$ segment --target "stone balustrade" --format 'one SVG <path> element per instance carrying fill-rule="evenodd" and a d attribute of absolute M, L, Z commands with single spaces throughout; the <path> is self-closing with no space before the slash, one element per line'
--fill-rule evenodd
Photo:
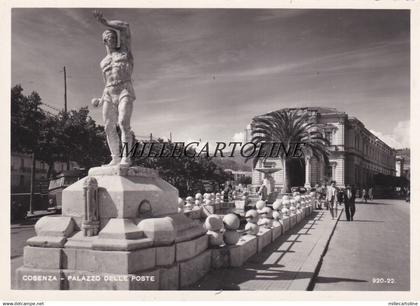
<path fill-rule="evenodd" d="M 99 236 L 86 237 L 82 245 L 78 234 L 72 235 L 78 226 L 68 217 L 57 218 L 55 223 L 38 222 L 36 228 L 38 236 L 29 240 L 29 245 L 25 247 L 25 265 L 17 270 L 18 277 L 36 270 L 65 276 L 66 280 L 44 284 L 40 282 L 31 285 L 20 283 L 19 287 L 25 289 L 98 289 L 148 290 L 185 288 L 197 281 L 212 269 L 235 267 L 241 266 L 252 256 L 260 252 L 311 214 L 314 207 L 314 195 L 287 195 L 275 200 L 270 208 L 265 201 L 257 201 L 255 208 L 245 212 L 246 225 L 241 229 L 239 216 L 232 213 L 217 215 L 214 211 L 223 210 L 221 193 L 205 193 L 178 199 L 177 204 L 178 214 L 171 217 L 160 218 L 158 223 L 154 223 L 154 219 L 146 219 L 136 223 L 127 223 L 127 237 L 122 240 L 112 239 L 112 243 L 107 242 L 106 231 L 101 232 Z M 99 276 L 124 274 L 133 279 L 123 282 L 101 282 L 101 286 L 72 281 L 77 275 L 87 273 Z M 139 282 L 134 280 L 143 270 L 155 278 L 155 282 Z M 135 237 L 128 236 L 133 229 L 138 229 L 143 236 Z M 51 232 L 50 227 L 54 227 L 63 237 Z M 247 201 L 247 193 L 236 200 Z M 56 235 L 57 239 L 43 238 L 48 235 Z M 118 241 L 127 242 L 127 245 L 116 245 Z M 102 247 L 99 241 L 106 242 Z"/>

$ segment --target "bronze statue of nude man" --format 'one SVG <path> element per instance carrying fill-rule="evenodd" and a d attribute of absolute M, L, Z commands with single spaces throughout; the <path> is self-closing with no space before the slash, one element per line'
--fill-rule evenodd
<path fill-rule="evenodd" d="M 120 140 L 116 128 L 118 124 L 121 131 L 121 143 L 126 143 L 129 150 L 132 148 L 133 136 L 130 125 L 130 120 L 133 109 L 133 103 L 136 98 L 133 87 L 131 77 L 133 69 L 133 57 L 131 51 L 131 36 L 129 24 L 125 22 L 116 20 L 108 20 L 104 18 L 102 12 L 95 10 L 93 13 L 98 22 L 109 28 L 103 32 L 102 37 L 106 50 L 107 54 L 100 64 L 102 70 L 105 87 L 101 98 L 95 98 L 91 100 L 94 107 L 98 107 L 103 105 L 103 116 L 107 141 L 111 154 L 112 159 L 108 166 L 119 165 L 130 166 L 131 162 L 130 157 L 123 154 L 121 159 L 120 146 Z"/>

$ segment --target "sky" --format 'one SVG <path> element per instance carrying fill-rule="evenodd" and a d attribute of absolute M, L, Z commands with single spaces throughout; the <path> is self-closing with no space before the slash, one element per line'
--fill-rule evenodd
<path fill-rule="evenodd" d="M 132 35 L 132 50 L 134 58 L 133 83 L 137 98 L 135 102 L 131 125 L 138 138 L 150 134 L 167 139 L 171 132 L 174 141 L 225 141 L 242 140 L 244 130 L 254 116 L 287 107 L 319 106 L 336 108 L 358 118 L 371 131 L 394 148 L 409 147 L 410 96 L 410 11 L 398 10 L 355 10 L 241 9 L 103 9 L 105 18 L 129 21 Z M 106 53 L 101 38 L 104 27 L 96 22 L 92 15 L 92 9 L 38 8 L 13 8 L 12 13 L 12 85 L 21 84 L 26 95 L 35 89 L 45 103 L 60 109 L 64 108 L 63 65 L 67 69 L 68 107 L 72 109 L 89 106 L 90 114 L 98 123 L 102 124 L 101 110 L 90 106 L 91 99 L 102 95 L 103 82 L 99 63 Z"/>

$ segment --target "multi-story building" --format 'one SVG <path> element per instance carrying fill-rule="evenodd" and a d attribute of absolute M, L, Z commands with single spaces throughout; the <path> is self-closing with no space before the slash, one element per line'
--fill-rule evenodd
<path fill-rule="evenodd" d="M 409 148 L 405 148 L 403 149 L 397 149 L 396 152 L 397 153 L 396 158 L 396 176 L 401 177 L 405 177 L 410 180 L 410 150 Z"/>
<path fill-rule="evenodd" d="M 234 181 L 235 181 L 239 182 L 240 180 L 245 178 L 246 177 L 252 177 L 252 171 L 243 171 L 228 169 L 226 169 L 223 171 L 232 173 L 233 177 L 234 177 Z"/>
<path fill-rule="evenodd" d="M 312 107 L 297 109 L 303 112 L 309 112 L 318 122 L 324 126 L 323 131 L 324 137 L 330 141 L 330 155 L 328 164 L 318 161 L 314 158 L 297 160 L 293 161 L 291 171 L 293 175 L 290 179 L 292 186 L 312 186 L 325 183 L 334 180 L 340 188 L 348 184 L 361 187 L 371 186 L 373 182 L 373 176 L 378 173 L 386 175 L 395 175 L 396 151 L 370 132 L 361 121 L 333 108 Z M 278 158 L 271 158 L 266 161 L 264 166 L 261 160 L 256 168 L 270 167 L 279 169 L 272 176 L 274 180 L 276 190 L 280 190 L 283 185 L 283 170 L 282 161 Z M 258 188 L 262 183 L 264 174 L 254 169 L 252 179 L 253 188 Z M 252 121 L 246 130 L 247 142 L 251 140 Z"/>
<path fill-rule="evenodd" d="M 12 152 L 11 157 L 11 186 L 12 192 L 29 192 L 30 188 L 31 173 L 32 165 L 32 155 L 23 153 Z M 35 162 L 35 180 L 39 181 L 47 178 L 48 166 L 45 162 L 37 160 Z M 55 162 L 53 168 L 54 168 L 54 172 L 58 173 L 67 169 L 67 162 Z M 71 160 L 70 165 L 70 169 L 78 168 L 79 167 L 77 163 Z"/>

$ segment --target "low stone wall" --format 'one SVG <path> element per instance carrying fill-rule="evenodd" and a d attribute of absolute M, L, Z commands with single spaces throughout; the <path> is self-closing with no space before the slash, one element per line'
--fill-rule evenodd
<path fill-rule="evenodd" d="M 264 218 L 255 235 L 247 233 L 237 235 L 239 223 L 232 219 L 227 223 L 218 224 L 215 231 L 205 231 L 214 225 L 202 222 L 206 215 L 204 205 L 191 207 L 172 216 L 140 221 L 120 219 L 113 221 L 114 227 L 105 233 L 112 236 L 112 230 L 125 233 L 126 238 L 110 239 L 105 234 L 90 237 L 82 236 L 80 230 L 71 218 L 59 216 L 54 219 L 41 219 L 36 226 L 38 236 L 28 240 L 28 244 L 24 249 L 24 265 L 16 270 L 17 288 L 33 290 L 173 290 L 185 288 L 195 283 L 213 269 L 241 266 L 251 257 L 259 253 L 311 214 L 314 208 L 313 198 L 307 197 L 295 205 L 287 206 L 288 200 L 283 200 L 283 215 L 273 222 L 266 207 L 260 211 Z M 152 225 L 159 231 L 145 231 L 142 222 Z M 128 234 L 142 230 L 143 236 L 130 238 Z M 175 234 L 159 237 L 156 233 L 170 233 L 172 228 Z M 232 204 L 220 204 L 220 208 L 231 208 Z M 54 230 L 48 230 L 53 225 Z"/>
<path fill-rule="evenodd" d="M 213 269 L 233 267 L 240 267 L 250 258 L 255 255 L 262 252 L 269 245 L 279 239 L 279 238 L 312 214 L 313 210 L 313 206 L 306 207 L 295 215 L 283 218 L 280 222 L 280 226 L 274 226 L 270 228 L 260 228 L 260 229 L 257 235 L 244 234 L 235 245 L 225 245 L 217 247 L 213 246 L 211 252 L 212 261 L 211 266 Z"/>
<path fill-rule="evenodd" d="M 35 290 L 39 289 L 90 290 L 100 289 L 107 290 L 119 289 L 126 290 L 172 290 L 191 285 L 206 274 L 211 269 L 211 252 L 208 248 L 208 235 L 202 235 L 193 239 L 176 243 L 166 246 L 152 247 L 131 251 L 111 251 L 77 248 L 53 248 L 26 246 L 24 250 L 24 265 L 17 269 L 17 288 Z"/>

